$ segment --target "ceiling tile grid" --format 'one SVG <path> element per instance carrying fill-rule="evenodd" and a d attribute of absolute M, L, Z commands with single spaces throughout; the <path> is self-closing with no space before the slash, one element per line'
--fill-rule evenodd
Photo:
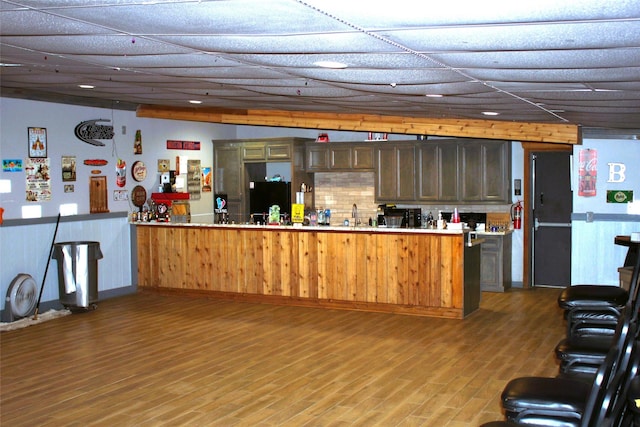
<path fill-rule="evenodd" d="M 465 119 L 482 119 L 484 111 L 498 112 L 496 120 L 578 124 L 587 127 L 640 129 L 640 1 L 540 0 L 534 3 L 497 0 L 431 5 L 420 1 L 268 0 L 155 0 L 0 0 L 0 87 L 3 95 L 132 109 L 139 103 L 184 107 L 191 100 L 202 101 L 202 106 L 243 109 L 277 109 Z M 332 60 L 344 64 L 339 68 L 321 68 L 319 62 Z M 94 84 L 94 90 L 79 89 L 78 84 Z"/>

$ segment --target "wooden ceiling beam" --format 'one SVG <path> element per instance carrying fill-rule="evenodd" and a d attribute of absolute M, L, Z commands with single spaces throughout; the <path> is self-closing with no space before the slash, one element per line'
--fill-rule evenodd
<path fill-rule="evenodd" d="M 139 105 L 136 112 L 138 117 L 192 121 L 240 125 L 298 128 L 326 130 L 376 132 L 395 134 L 424 135 L 452 137 L 462 137 L 550 143 L 581 144 L 581 129 L 579 125 L 520 122 L 511 122 L 492 120 L 425 118 L 360 114 L 286 111 L 278 110 L 243 110 L 189 107 L 171 107 L 151 105 Z"/>

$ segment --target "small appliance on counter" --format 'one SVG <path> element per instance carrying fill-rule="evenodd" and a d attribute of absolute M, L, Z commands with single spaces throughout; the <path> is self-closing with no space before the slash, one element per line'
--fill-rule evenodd
<path fill-rule="evenodd" d="M 386 226 L 396 228 L 400 227 L 403 228 L 421 228 L 422 220 L 422 212 L 420 208 L 398 208 L 393 204 L 382 204 L 378 206 L 377 214 L 378 226 Z M 398 217 L 402 218 L 401 224 L 399 226 L 398 223 Z M 386 220 L 389 218 L 393 218 L 395 219 Z"/>

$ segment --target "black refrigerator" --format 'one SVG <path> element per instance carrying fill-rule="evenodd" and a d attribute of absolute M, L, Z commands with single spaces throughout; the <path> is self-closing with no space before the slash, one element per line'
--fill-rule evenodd
<path fill-rule="evenodd" d="M 281 214 L 291 214 L 291 182 L 253 182 L 253 188 L 249 189 L 250 214 L 258 214 L 269 213 L 269 208 L 273 205 L 279 205 Z"/>

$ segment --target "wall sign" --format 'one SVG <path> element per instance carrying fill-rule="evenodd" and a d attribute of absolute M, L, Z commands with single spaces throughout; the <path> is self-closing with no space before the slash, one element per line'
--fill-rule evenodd
<path fill-rule="evenodd" d="M 30 158 L 47 158 L 47 135 L 46 128 L 36 127 L 28 127 L 28 152 Z"/>
<path fill-rule="evenodd" d="M 613 183 L 617 183 L 624 182 L 626 178 L 625 175 L 626 168 L 625 164 L 621 163 L 608 163 L 609 171 L 609 177 L 607 182 Z"/>
<path fill-rule="evenodd" d="M 166 140 L 166 149 L 192 150 L 196 151 L 200 149 L 200 141 L 190 141 L 170 140 Z"/>
<path fill-rule="evenodd" d="M 201 196 L 201 164 L 200 160 L 187 160 L 187 188 L 190 195 L 190 199 L 195 200 L 200 200 Z"/>
<path fill-rule="evenodd" d="M 96 146 L 104 146 L 105 144 L 97 139 L 113 139 L 114 135 L 113 126 L 100 125 L 96 122 L 108 122 L 111 120 L 105 119 L 96 119 L 80 122 L 75 128 L 74 133 L 77 138 L 89 144 Z"/>
<path fill-rule="evenodd" d="M 2 160 L 3 168 L 3 172 L 20 172 L 23 170 L 23 166 L 22 159 L 4 159 Z"/>
<path fill-rule="evenodd" d="M 50 164 L 48 158 L 38 159 L 40 158 L 28 158 L 25 168 L 26 174 L 26 201 L 32 202 L 51 201 L 51 191 Z"/>
<path fill-rule="evenodd" d="M 633 201 L 633 190 L 607 190 L 607 203 L 628 203 Z"/>
<path fill-rule="evenodd" d="M 68 156 L 62 156 L 61 162 L 62 176 L 62 182 L 71 182 L 76 181 L 76 156 L 70 155 Z"/>
<path fill-rule="evenodd" d="M 597 163 L 597 151 L 594 149 L 583 149 L 579 151 L 579 186 L 578 195 L 582 197 L 591 197 L 596 196 Z"/>

